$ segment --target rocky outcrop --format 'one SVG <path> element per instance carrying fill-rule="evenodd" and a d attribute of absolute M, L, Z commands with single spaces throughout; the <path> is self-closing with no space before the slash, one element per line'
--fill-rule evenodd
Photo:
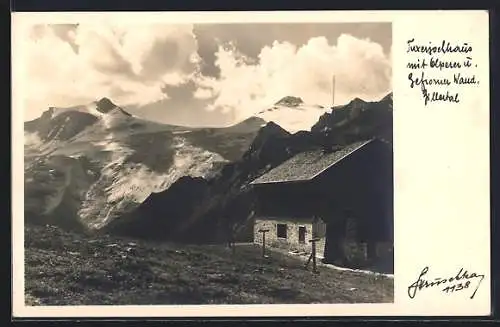
<path fill-rule="evenodd" d="M 295 107 L 300 105 L 304 103 L 304 101 L 299 97 L 290 96 L 286 96 L 274 104 L 278 105 L 282 105 L 286 106 Z"/>
<path fill-rule="evenodd" d="M 346 144 L 360 139 L 379 138 L 392 142 L 393 119 L 392 96 L 392 92 L 379 101 L 371 102 L 367 102 L 357 98 L 353 100 L 346 105 L 333 108 L 331 113 L 326 113 L 322 115 L 316 124 L 312 126 L 311 132 L 324 138 L 326 143 Z"/>

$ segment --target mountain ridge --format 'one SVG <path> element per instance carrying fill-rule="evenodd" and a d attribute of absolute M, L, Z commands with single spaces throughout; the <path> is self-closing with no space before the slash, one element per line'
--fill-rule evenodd
<path fill-rule="evenodd" d="M 329 112 L 323 108 L 315 107 L 321 114 L 310 128 L 291 132 L 275 122 L 252 116 L 228 127 L 212 128 L 191 128 L 157 123 L 124 114 L 109 100 L 100 99 L 100 114 L 76 127 L 65 118 L 89 117 L 88 108 L 61 111 L 54 115 L 54 109 L 50 108 L 36 120 L 24 124 L 26 132 L 41 131 L 42 146 L 36 145 L 37 151 L 27 157 L 25 168 L 25 212 L 27 221 L 37 223 L 57 223 L 69 228 L 93 232 L 112 233 L 143 237 L 184 241 L 219 241 L 225 237 L 228 226 L 236 226 L 242 239 L 250 232 L 245 222 L 251 218 L 255 204 L 248 186 L 250 181 L 299 152 L 315 148 L 345 144 L 358 138 L 377 137 L 392 141 L 392 92 L 379 101 L 369 102 L 354 100 L 343 106 L 337 106 Z M 301 98 L 284 97 L 297 113 L 303 105 Z M 62 129 L 58 137 L 50 130 Z M 25 146 L 25 154 L 34 147 Z"/>
<path fill-rule="evenodd" d="M 243 154 L 263 122 L 257 119 L 252 119 L 229 128 L 190 128 L 147 121 L 129 114 L 105 97 L 95 102 L 95 107 L 87 105 L 60 109 L 51 107 L 37 119 L 25 123 L 25 140 L 37 139 L 31 143 L 25 141 L 25 213 L 29 220 L 36 222 L 57 222 L 62 211 L 67 218 L 63 225 L 77 229 L 97 229 L 141 203 L 152 193 L 166 189 L 178 179 L 184 176 L 209 176 L 218 170 L 226 162 L 237 159 Z M 72 174 L 73 170 L 86 173 Z"/>
<path fill-rule="evenodd" d="M 235 230 L 239 241 L 250 241 L 252 236 L 250 220 L 252 219 L 256 204 L 248 184 L 255 178 L 261 175 L 300 152 L 315 149 L 323 149 L 327 147 L 342 147 L 354 139 L 375 138 L 383 138 L 392 133 L 392 118 L 384 114 L 392 109 L 392 103 L 380 102 L 363 102 L 361 110 L 356 107 L 358 100 L 342 107 L 344 111 L 353 111 L 346 116 L 351 120 L 339 127 L 334 119 L 327 119 L 332 114 L 328 114 L 309 131 L 300 131 L 292 134 L 273 122 L 269 122 L 259 130 L 252 143 L 240 160 L 225 164 L 221 170 L 210 178 L 193 180 L 190 176 L 177 180 L 175 187 L 150 196 L 141 206 L 127 214 L 125 220 L 117 219 L 106 227 L 106 232 L 123 235 L 152 238 L 162 240 L 168 239 L 180 242 L 220 242 L 226 240 L 228 230 Z M 197 200 L 190 197 L 186 201 L 184 195 L 175 193 L 175 189 L 190 189 L 190 184 L 199 196 Z M 173 211 L 165 212 L 174 203 L 180 213 L 177 217 Z M 331 130 L 336 130 L 336 133 L 325 132 L 324 128 L 331 124 Z M 364 130 L 351 128 L 358 123 Z M 160 230 L 164 233 L 155 234 L 152 230 Z M 367 116 L 371 123 L 366 123 Z"/>

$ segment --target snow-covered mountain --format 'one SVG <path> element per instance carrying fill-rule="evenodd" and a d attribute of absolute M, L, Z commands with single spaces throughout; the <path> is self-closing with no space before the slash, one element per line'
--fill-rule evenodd
<path fill-rule="evenodd" d="M 135 117 L 105 98 L 90 104 L 68 108 L 50 108 L 37 119 L 25 123 L 25 219 L 31 222 L 54 224 L 73 229 L 100 230 L 144 237 L 169 237 L 202 239 L 222 230 L 226 219 L 241 219 L 251 216 L 254 204 L 245 187 L 251 179 L 282 162 L 294 154 L 311 148 L 338 146 L 362 139 L 381 138 L 390 142 L 392 138 L 392 93 L 379 101 L 369 102 L 358 99 L 332 109 L 306 105 L 299 97 L 285 97 L 270 108 L 232 126 L 220 128 L 195 128 L 156 123 Z"/>
<path fill-rule="evenodd" d="M 151 193 L 163 191 L 182 176 L 205 177 L 216 172 L 226 162 L 238 159 L 247 149 L 264 121 L 253 118 L 226 128 L 190 128 L 156 123 L 133 116 L 107 99 L 107 97 L 90 104 L 66 108 L 50 108 L 37 119 L 25 123 L 25 211 L 27 219 L 47 223 L 58 223 L 69 227 L 97 229 L 144 201 Z"/>
<path fill-rule="evenodd" d="M 286 96 L 277 102 L 271 107 L 258 112 L 255 116 L 261 118 L 267 122 L 274 122 L 289 132 L 294 133 L 300 131 L 309 131 L 312 126 L 317 122 L 320 116 L 330 111 L 330 108 L 325 108 L 319 105 L 313 105 L 305 104 L 300 97 Z"/>

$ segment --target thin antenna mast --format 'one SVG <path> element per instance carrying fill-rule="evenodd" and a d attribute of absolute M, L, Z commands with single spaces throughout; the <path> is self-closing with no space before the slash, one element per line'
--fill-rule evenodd
<path fill-rule="evenodd" d="M 335 103 L 335 75 L 333 75 L 332 78 L 332 108 L 334 107 Z"/>

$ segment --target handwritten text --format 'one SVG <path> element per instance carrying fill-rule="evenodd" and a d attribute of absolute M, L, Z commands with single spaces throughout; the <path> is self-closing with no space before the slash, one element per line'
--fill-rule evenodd
<path fill-rule="evenodd" d="M 423 278 L 429 273 L 429 267 L 425 267 L 421 271 L 417 280 L 408 287 L 408 295 L 411 299 L 415 298 L 418 291 L 429 288 L 441 288 L 441 292 L 449 294 L 455 292 L 462 291 L 474 287 L 471 284 L 476 281 L 475 287 L 469 299 L 473 299 L 485 276 L 484 274 L 480 274 L 473 272 L 469 272 L 463 268 L 460 268 L 456 275 L 448 277 L 438 277 L 427 279 Z"/>
<path fill-rule="evenodd" d="M 479 84 L 479 79 L 474 75 L 474 70 L 478 65 L 473 63 L 472 53 L 473 49 L 469 43 L 453 44 L 445 39 L 438 43 L 429 42 L 426 44 L 418 44 L 413 37 L 412 39 L 407 40 L 407 51 L 413 59 L 407 62 L 406 67 L 410 71 L 408 74 L 408 80 L 410 88 L 415 89 L 420 89 L 421 96 L 426 106 L 430 103 L 435 102 L 459 103 L 461 100 L 461 95 L 460 90 L 465 87 L 471 87 Z"/>

